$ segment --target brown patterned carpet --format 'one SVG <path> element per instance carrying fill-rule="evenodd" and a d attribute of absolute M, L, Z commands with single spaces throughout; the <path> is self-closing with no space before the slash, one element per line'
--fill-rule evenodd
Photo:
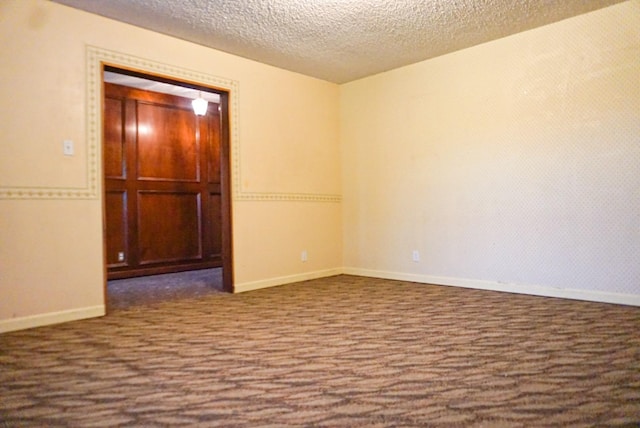
<path fill-rule="evenodd" d="M 275 427 L 298 426 L 329 427 L 358 426 L 381 427 L 450 426 L 522 427 L 541 426 L 636 426 L 640 418 L 640 308 L 537 297 L 347 276 L 340 276 L 234 295 L 219 293 L 115 310 L 106 317 L 0 335 L 0 426 L 176 426 Z"/>

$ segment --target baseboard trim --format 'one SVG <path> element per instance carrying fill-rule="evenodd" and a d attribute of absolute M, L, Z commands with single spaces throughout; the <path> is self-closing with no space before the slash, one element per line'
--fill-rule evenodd
<path fill-rule="evenodd" d="M 35 315 L 10 319 L 0 320 L 0 333 L 15 331 L 61 323 L 78 320 L 103 316 L 106 314 L 106 310 L 105 305 L 100 305 L 89 307 Z"/>
<path fill-rule="evenodd" d="M 343 273 L 342 268 L 335 268 L 324 270 L 310 272 L 299 274 L 278 277 L 262 280 L 235 284 L 234 289 L 234 293 L 240 293 L 265 288 L 303 281 L 327 277 L 339 275 Z"/>
<path fill-rule="evenodd" d="M 560 288 L 536 285 L 526 285 L 449 277 L 445 277 L 346 267 L 322 270 L 243 283 L 235 284 L 235 293 L 239 293 L 292 283 L 344 274 L 351 275 L 438 285 L 448 286 L 540 296 L 635 306 L 640 306 L 640 295 Z M 90 318 L 98 317 L 106 315 L 106 309 L 104 304 L 90 307 L 35 315 L 10 319 L 0 320 L 0 333 L 15 331 Z"/>
<path fill-rule="evenodd" d="M 640 295 L 636 295 L 564 288 L 558 288 L 546 286 L 505 283 L 449 277 L 413 274 L 345 267 L 342 273 L 352 275 L 413 282 L 484 290 L 505 292 L 538 296 L 560 298 L 634 306 L 640 306 Z"/>

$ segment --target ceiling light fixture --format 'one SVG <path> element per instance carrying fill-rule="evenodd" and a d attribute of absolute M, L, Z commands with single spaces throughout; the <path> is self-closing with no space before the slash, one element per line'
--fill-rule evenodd
<path fill-rule="evenodd" d="M 207 111 L 208 104 L 207 100 L 203 99 L 200 92 L 198 98 L 192 101 L 192 105 L 194 112 L 197 116 L 202 116 L 206 115 Z"/>

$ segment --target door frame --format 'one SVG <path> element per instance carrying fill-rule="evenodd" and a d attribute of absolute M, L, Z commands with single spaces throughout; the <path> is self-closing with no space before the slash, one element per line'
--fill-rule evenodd
<path fill-rule="evenodd" d="M 104 144 L 103 140 L 104 128 L 103 118 L 104 114 L 104 71 L 108 69 L 133 76 L 192 89 L 217 93 L 220 97 L 220 116 L 221 120 L 220 143 L 221 214 L 222 242 L 222 269 L 223 291 L 234 293 L 233 266 L 232 211 L 232 175 L 231 152 L 230 105 L 231 89 L 214 86 L 192 80 L 186 80 L 181 77 L 172 77 L 136 67 L 135 68 L 104 60 L 99 62 L 100 80 L 100 118 L 99 155 L 100 171 L 103 171 L 104 159 Z M 106 240 L 106 217 L 104 173 L 101 173 L 102 186 L 99 197 L 101 204 L 102 217 L 103 265 L 105 302 L 107 300 L 107 279 Z"/>

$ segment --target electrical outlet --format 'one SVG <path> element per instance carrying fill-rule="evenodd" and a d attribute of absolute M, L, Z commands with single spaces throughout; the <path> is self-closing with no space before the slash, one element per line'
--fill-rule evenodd
<path fill-rule="evenodd" d="M 125 257 L 124 252 L 118 252 L 117 257 L 117 258 L 119 262 L 123 262 L 125 259 Z"/>
<path fill-rule="evenodd" d="M 418 250 L 413 250 L 412 254 L 412 258 L 413 262 L 419 262 L 420 260 L 420 254 Z"/>
<path fill-rule="evenodd" d="M 308 257 L 307 250 L 303 250 L 301 253 L 301 260 L 302 262 L 306 262 L 308 259 Z"/>

